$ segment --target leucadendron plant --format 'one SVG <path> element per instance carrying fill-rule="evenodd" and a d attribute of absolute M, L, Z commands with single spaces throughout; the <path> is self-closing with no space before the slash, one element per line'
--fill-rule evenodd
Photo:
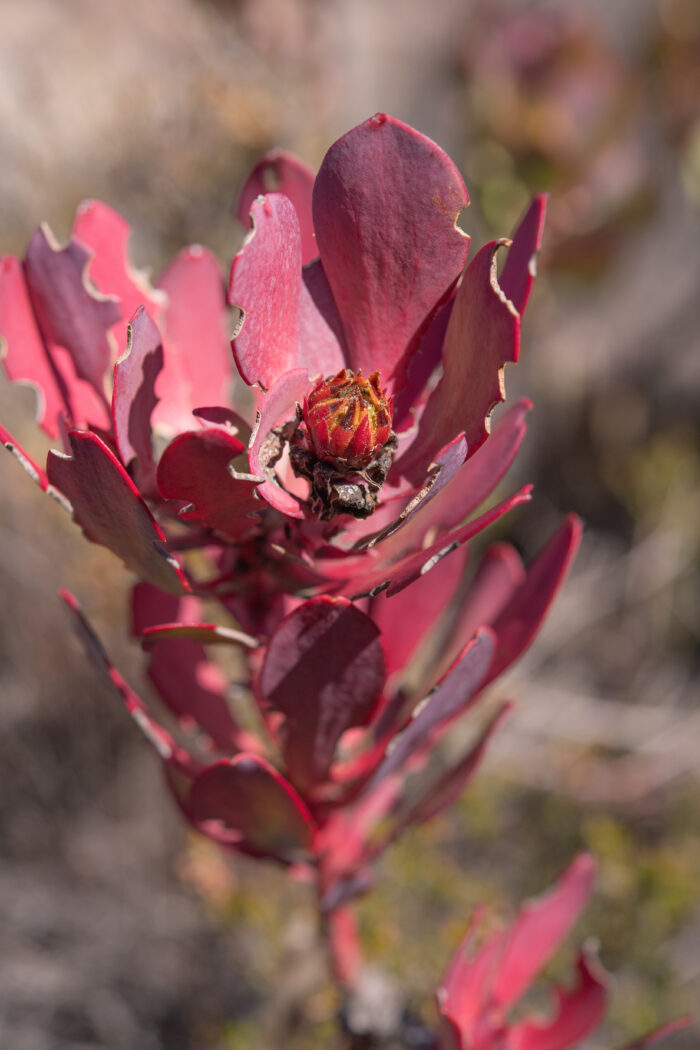
<path fill-rule="evenodd" d="M 546 201 L 536 196 L 512 238 L 486 244 L 468 262 L 469 238 L 461 229 L 469 195 L 455 166 L 436 144 L 396 119 L 378 114 L 332 145 L 316 176 L 290 154 L 275 152 L 262 159 L 243 186 L 237 214 L 250 227 L 225 285 L 218 262 L 201 246 L 186 248 L 152 287 L 128 263 L 126 222 L 107 206 L 93 201 L 79 207 L 68 244 L 59 246 L 45 225 L 32 236 L 24 259 L 0 261 L 0 336 L 7 375 L 38 389 L 38 423 L 60 445 L 41 467 L 3 430 L 3 440 L 38 484 L 62 503 L 89 540 L 109 548 L 134 574 L 132 630 L 149 654 L 148 675 L 175 723 L 168 727 L 116 671 L 72 594 L 63 595 L 88 650 L 160 757 L 174 799 L 188 822 L 226 849 L 282 865 L 314 886 L 336 976 L 352 989 L 362 968 L 350 902 L 371 888 L 376 860 L 400 834 L 449 807 L 469 783 L 509 705 L 504 703 L 480 722 L 463 754 L 427 777 L 428 760 L 457 722 L 480 703 L 487 688 L 526 649 L 543 620 L 580 541 L 580 522 L 568 517 L 527 568 L 511 546 L 489 547 L 465 594 L 462 586 L 471 538 L 531 495 L 529 485 L 477 514 L 506 473 L 524 437 L 529 402 L 514 403 L 489 432 L 492 408 L 505 399 L 504 365 L 518 359 L 521 320 L 535 275 Z M 508 1026 L 507 1012 L 577 913 L 592 869 L 585 858 L 576 863 L 526 937 L 520 924 L 468 964 L 463 951 L 445 981 L 435 1046 L 476 1050 L 551 1050 L 572 1045 L 598 1021 L 602 1007 L 602 981 L 582 962 L 582 990 L 560 995 L 561 1023 Z M 236 647 L 259 731 L 238 723 L 228 702 L 230 683 L 210 654 L 210 646 Z M 215 601 L 222 612 L 214 622 L 203 621 L 201 604 Z"/>

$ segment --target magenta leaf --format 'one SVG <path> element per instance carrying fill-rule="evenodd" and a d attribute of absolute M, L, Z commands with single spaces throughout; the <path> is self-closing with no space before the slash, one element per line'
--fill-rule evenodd
<path fill-rule="evenodd" d="M 152 445 L 151 418 L 156 404 L 155 381 L 163 366 L 162 340 L 158 329 L 142 305 L 132 317 L 128 326 L 126 349 L 115 363 L 112 408 L 115 441 L 123 463 L 128 467 L 135 459 L 141 486 L 152 489 L 155 478 L 155 463 Z"/>
<path fill-rule="evenodd" d="M 219 750 L 226 752 L 238 750 L 239 730 L 227 704 L 228 680 L 222 669 L 208 659 L 201 641 L 186 635 L 186 624 L 182 626 L 183 636 L 179 637 L 159 632 L 157 625 L 163 621 L 196 619 L 199 614 L 199 601 L 189 596 L 184 598 L 166 594 L 147 583 L 139 583 L 134 587 L 132 597 L 132 625 L 134 634 L 141 637 L 145 648 L 150 648 L 148 675 L 164 703 L 185 726 L 198 726 L 207 734 Z"/>
<path fill-rule="evenodd" d="M 421 418 L 416 439 L 397 465 L 397 470 L 417 482 L 437 450 L 449 442 L 459 431 L 464 431 L 470 455 L 474 455 L 489 433 L 489 416 L 494 405 L 505 398 L 503 367 L 505 363 L 518 361 L 520 326 L 519 314 L 499 286 L 496 269 L 496 251 L 504 242 L 492 242 L 481 249 L 469 265 L 458 288 L 447 328 L 443 350 L 444 373 L 430 397 Z"/>
<path fill-rule="evenodd" d="M 104 398 L 104 380 L 111 361 L 112 349 L 108 336 L 110 328 L 123 316 L 118 301 L 97 291 L 89 277 L 91 253 L 75 238 L 62 248 L 56 242 L 48 227 L 44 225 L 33 234 L 28 246 L 25 263 L 25 274 L 32 303 L 45 341 L 68 350 L 78 376 L 90 384 L 99 396 Z"/>
<path fill-rule="evenodd" d="M 340 138 L 327 152 L 315 182 L 313 194 L 313 219 L 322 262 L 340 312 L 348 342 L 350 367 L 367 375 L 379 369 L 383 386 L 391 388 L 391 379 L 416 350 L 420 336 L 438 305 L 445 299 L 465 264 L 469 239 L 456 227 L 456 220 L 468 202 L 467 190 L 454 164 L 436 144 L 396 119 L 379 113 Z M 435 448 L 447 444 L 459 428 Z"/>
<path fill-rule="evenodd" d="M 53 450 L 48 455 L 47 472 L 50 483 L 58 488 L 72 504 L 74 519 L 82 528 L 87 538 L 108 548 L 139 576 L 168 592 L 179 593 L 188 588 L 181 570 L 174 558 L 167 552 L 163 534 L 129 476 L 109 448 L 94 433 L 71 430 L 68 435 L 71 451 L 70 456 Z"/>
<path fill-rule="evenodd" d="M 233 262 L 230 279 L 228 300 L 243 313 L 231 344 L 240 375 L 250 385 L 257 382 L 267 389 L 283 374 L 299 365 L 299 324 L 301 289 L 301 237 L 298 218 L 292 202 L 282 194 L 274 193 L 253 203 L 251 215 L 253 227 Z"/>
<path fill-rule="evenodd" d="M 49 487 L 49 481 L 47 476 L 43 470 L 15 440 L 9 432 L 4 427 L 0 426 L 0 440 L 6 449 L 11 453 L 26 472 L 39 487 L 45 492 Z"/>
<path fill-rule="evenodd" d="M 503 292 L 511 301 L 521 316 L 525 309 L 536 274 L 537 257 L 542 243 L 547 201 L 547 194 L 539 194 L 534 197 L 513 238 L 499 283 Z"/>
<path fill-rule="evenodd" d="M 47 351 L 36 323 L 20 260 L 7 256 L 0 259 L 0 358 L 10 381 L 30 384 L 37 393 L 37 420 L 52 439 L 58 436 L 57 420 L 60 413 L 65 410 L 66 404 L 59 377 Z"/>
<path fill-rule="evenodd" d="M 104 294 L 117 297 L 121 310 L 121 318 L 112 329 L 117 345 L 122 347 L 125 343 L 127 322 L 141 305 L 145 306 L 149 314 L 156 322 L 160 322 L 165 302 L 164 295 L 152 287 L 144 274 L 134 269 L 129 261 L 128 246 L 130 227 L 124 218 L 112 208 L 98 200 L 85 200 L 77 209 L 72 230 L 73 237 L 87 247 L 92 255 L 89 272 L 92 283 Z"/>
<path fill-rule="evenodd" d="M 371 600 L 370 615 L 381 631 L 387 662 L 387 674 L 404 671 L 410 666 L 413 655 L 446 613 L 462 581 L 467 558 L 468 547 L 463 546 L 449 559 L 441 560 L 432 571 L 417 579 L 412 585 L 410 600 L 402 603 L 393 601 L 383 592 Z"/>
<path fill-rule="evenodd" d="M 296 210 L 300 225 L 302 244 L 302 260 L 305 265 L 318 255 L 312 220 L 312 196 L 314 177 L 312 170 L 293 154 L 276 149 L 264 154 L 250 173 L 242 187 L 236 207 L 236 216 L 245 227 L 250 225 L 250 210 L 257 197 L 275 192 L 281 193 L 290 199 Z"/>
<path fill-rule="evenodd" d="M 466 711 L 487 673 L 494 649 L 494 637 L 488 629 L 484 628 L 477 633 L 458 659 L 425 700 L 419 705 L 418 710 L 408 726 L 394 742 L 389 753 L 380 766 L 371 782 L 373 787 L 386 778 L 400 770 L 407 760 L 426 746 L 435 732 L 444 724 Z"/>
<path fill-rule="evenodd" d="M 232 383 L 235 375 L 227 331 L 228 322 L 224 282 L 218 261 L 212 253 L 197 244 L 184 249 L 167 268 L 158 282 L 158 287 L 167 294 L 164 334 L 165 350 L 164 368 L 159 378 L 157 390 L 160 401 L 154 416 L 156 423 L 177 430 L 191 426 L 191 411 L 199 406 L 225 404 L 230 401 Z"/>
<path fill-rule="evenodd" d="M 306 787 L 322 781 L 328 773 L 339 738 L 349 727 L 366 725 L 375 709 L 385 678 L 385 662 L 378 629 L 371 619 L 345 599 L 324 596 L 304 602 L 283 620 L 270 639 L 260 679 L 260 693 L 270 706 L 284 714 L 284 755 L 293 780 Z"/>
<path fill-rule="evenodd" d="M 254 649 L 261 645 L 259 641 L 250 635 L 236 629 L 210 623 L 190 623 L 172 622 L 146 628 L 143 633 L 142 640 L 143 647 L 148 650 L 160 643 L 174 639 L 188 639 L 204 644 L 235 645 L 250 649 Z"/>
<path fill-rule="evenodd" d="M 164 499 L 175 499 L 185 501 L 188 506 L 179 514 L 186 521 L 198 521 L 233 541 L 239 541 L 258 531 L 261 510 L 266 506 L 255 495 L 257 482 L 233 477 L 228 466 L 244 451 L 244 447 L 235 435 L 219 427 L 205 427 L 199 431 L 192 431 L 179 435 L 167 446 L 161 457 L 157 472 L 158 487 Z"/>
<path fill-rule="evenodd" d="M 270 432 L 277 426 L 295 418 L 297 404 L 301 402 L 311 386 L 306 369 L 297 368 L 281 376 L 265 394 L 262 400 L 249 446 L 249 464 L 252 475 L 264 481 L 257 490 L 258 494 L 277 510 L 289 516 L 302 519 L 304 515 L 297 499 L 282 488 L 274 478 L 266 453 L 270 444 Z"/>
<path fill-rule="evenodd" d="M 563 581 L 580 542 L 582 527 L 580 520 L 574 515 L 570 515 L 527 569 L 526 578 L 492 624 L 498 643 L 489 678 L 493 680 L 522 653 L 535 636 L 557 592 Z"/>
<path fill-rule="evenodd" d="M 601 1022 L 606 1006 L 606 989 L 603 975 L 598 972 L 595 957 L 582 952 L 578 960 L 578 981 L 573 988 L 556 988 L 556 1011 L 551 1021 L 540 1021 L 526 1020 L 513 1026 L 512 1033 L 513 1043 L 520 1050 L 565 1050 L 576 1045 Z"/>
<path fill-rule="evenodd" d="M 192 817 L 206 832 L 207 824 L 214 824 L 219 842 L 227 835 L 232 845 L 247 845 L 265 855 L 283 859 L 299 859 L 311 846 L 314 824 L 306 806 L 290 784 L 265 760 L 255 755 L 243 753 L 228 761 L 221 761 L 206 768 L 192 784 L 190 800 Z"/>

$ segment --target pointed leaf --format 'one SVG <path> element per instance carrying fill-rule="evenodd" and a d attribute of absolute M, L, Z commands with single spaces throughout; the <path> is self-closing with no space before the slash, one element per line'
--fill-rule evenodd
<path fill-rule="evenodd" d="M 485 245 L 470 263 L 457 290 L 443 346 L 443 375 L 428 401 L 420 421 L 417 437 L 397 466 L 397 470 L 417 482 L 438 449 L 448 443 L 459 431 L 464 431 L 471 456 L 488 436 L 490 412 L 495 404 L 505 399 L 503 369 L 504 363 L 517 361 L 519 349 L 520 321 L 518 312 L 499 286 L 496 267 L 496 251 L 505 241 Z"/>
<path fill-rule="evenodd" d="M 557 1005 L 554 1017 L 549 1021 L 543 1022 L 527 1020 L 513 1026 L 511 1037 L 517 1050 L 565 1050 L 576 1045 L 598 1026 L 604 1015 L 607 997 L 605 984 L 594 957 L 582 952 L 578 960 L 578 981 L 573 988 L 556 988 Z"/>
<path fill-rule="evenodd" d="M 522 317 L 537 271 L 537 258 L 542 243 L 547 201 L 547 194 L 538 194 L 533 199 L 513 237 L 513 242 L 507 257 L 500 280 L 500 285 L 503 292 L 511 301 Z"/>

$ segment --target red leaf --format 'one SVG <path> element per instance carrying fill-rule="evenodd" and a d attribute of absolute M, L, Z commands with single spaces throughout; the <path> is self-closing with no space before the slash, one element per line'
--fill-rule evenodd
<path fill-rule="evenodd" d="M 11 256 L 0 257 L 0 358 L 10 381 L 27 383 L 33 387 L 37 396 L 37 421 L 52 438 L 57 437 L 59 432 L 57 422 L 59 414 L 65 410 L 66 404 L 56 370 L 49 356 L 37 326 L 20 262 Z"/>
<path fill-rule="evenodd" d="M 582 531 L 582 524 L 576 516 L 570 515 L 528 568 L 525 580 L 492 624 L 498 641 L 489 680 L 493 680 L 522 653 L 536 635 L 553 600 L 566 575 L 578 547 Z"/>
<path fill-rule="evenodd" d="M 82 528 L 87 538 L 108 548 L 139 576 L 170 593 L 180 593 L 188 588 L 182 572 L 174 558 L 165 550 L 163 534 L 127 473 L 107 446 L 94 433 L 71 430 L 68 435 L 71 451 L 71 456 L 52 450 L 48 455 L 47 474 L 50 482 L 62 492 L 72 505 L 74 519 Z"/>
<path fill-rule="evenodd" d="M 540 194 L 535 196 L 514 234 L 499 284 L 503 292 L 511 301 L 522 317 L 536 274 L 537 256 L 541 247 L 546 212 L 547 194 Z"/>
<path fill-rule="evenodd" d="M 345 599 L 324 596 L 304 602 L 285 618 L 271 637 L 260 679 L 260 691 L 265 701 L 285 715 L 284 754 L 292 779 L 305 787 L 319 782 L 327 776 L 340 735 L 352 726 L 366 725 L 375 707 L 385 679 L 385 663 L 378 629 L 371 619 Z"/>
<path fill-rule="evenodd" d="M 228 322 L 225 289 L 219 263 L 212 253 L 197 244 L 182 251 L 163 273 L 157 285 L 168 297 L 164 329 L 165 363 L 156 388 L 160 400 L 154 415 L 155 423 L 176 431 L 191 426 L 193 409 L 203 406 L 229 404 L 235 374 L 227 331 Z"/>
<path fill-rule="evenodd" d="M 163 351 L 160 333 L 142 305 L 132 317 L 127 329 L 126 349 L 115 364 L 112 408 L 115 439 L 123 464 L 128 467 L 133 460 L 137 461 L 140 484 L 145 488 L 152 489 L 155 481 L 155 463 L 152 445 L 151 416 L 156 405 L 155 382 L 163 364 Z"/>
<path fill-rule="evenodd" d="M 602 975 L 595 972 L 595 957 L 590 957 L 582 952 L 578 960 L 578 983 L 572 988 L 556 988 L 557 1007 L 553 1019 L 545 1022 L 527 1020 L 514 1026 L 511 1031 L 513 1046 L 519 1050 L 565 1050 L 576 1045 L 598 1026 L 604 1014 L 607 995 Z"/>
<path fill-rule="evenodd" d="M 135 634 L 152 643 L 152 651 L 149 656 L 148 675 L 164 703 L 186 726 L 199 726 L 222 752 L 237 751 L 239 742 L 239 728 L 231 714 L 227 701 L 228 679 L 220 667 L 208 660 L 203 645 L 191 638 L 175 638 L 158 635 L 155 624 L 168 620 L 196 618 L 199 614 L 199 601 L 191 597 L 181 598 L 166 594 L 149 584 L 139 583 L 133 588 L 132 603 L 133 630 Z"/>
<path fill-rule="evenodd" d="M 313 194 L 313 217 L 321 258 L 342 319 L 348 343 L 350 367 L 367 375 L 378 369 L 385 389 L 416 349 L 419 336 L 459 276 L 467 256 L 468 239 L 456 226 L 456 220 L 468 201 L 466 188 L 454 164 L 436 144 L 396 119 L 379 114 L 344 135 L 328 150 L 316 179 Z M 437 448 L 447 444 L 457 430 L 446 440 L 438 443 Z"/>
<path fill-rule="evenodd" d="M 159 463 L 157 473 L 158 488 L 165 499 L 184 500 L 189 506 L 179 514 L 184 520 L 198 521 L 233 541 L 239 541 L 258 531 L 261 511 L 266 505 L 255 497 L 257 483 L 233 477 L 228 466 L 245 449 L 237 437 L 219 427 L 206 427 L 201 430 L 184 433 L 175 438 L 166 448 Z"/>
<path fill-rule="evenodd" d="M 228 761 L 221 761 L 206 768 L 193 783 L 190 798 L 192 816 L 205 832 L 210 821 L 215 824 L 218 842 L 228 836 L 232 845 L 238 844 L 249 845 L 263 854 L 284 859 L 300 859 L 295 855 L 310 850 L 314 826 L 312 818 L 303 802 L 288 782 L 278 774 L 271 765 L 258 756 L 243 753 Z"/>
<path fill-rule="evenodd" d="M 277 149 L 265 154 L 250 172 L 241 190 L 236 207 L 236 216 L 245 227 L 250 225 L 249 211 L 258 196 L 276 192 L 282 193 L 291 200 L 296 210 L 300 225 L 302 245 L 302 260 L 305 265 L 317 257 L 318 251 L 313 229 L 312 212 L 313 171 L 293 154 Z"/>
<path fill-rule="evenodd" d="M 492 242 L 481 249 L 469 265 L 457 290 L 445 337 L 442 354 L 444 373 L 428 401 L 420 421 L 417 437 L 395 468 L 413 480 L 418 481 L 437 450 L 449 442 L 459 431 L 464 431 L 470 455 L 474 454 L 490 432 L 488 418 L 494 405 L 505 398 L 503 367 L 506 362 L 517 361 L 519 349 L 520 321 L 518 312 L 499 287 L 496 270 L 496 251 L 503 242 Z"/>
<path fill-rule="evenodd" d="M 267 389 L 283 374 L 299 365 L 299 322 L 301 287 L 301 237 L 298 218 L 292 202 L 279 192 L 253 202 L 251 215 L 253 228 L 234 259 L 230 277 L 228 300 L 242 312 L 242 318 L 231 344 L 239 373 L 249 385 L 258 382 Z"/>
<path fill-rule="evenodd" d="M 112 347 L 108 338 L 109 329 L 122 317 L 121 307 L 117 301 L 98 292 L 91 283 L 88 272 L 92 254 L 75 238 L 62 248 L 56 242 L 48 226 L 44 225 L 35 232 L 28 245 L 25 264 L 25 274 L 32 303 L 44 338 L 48 344 L 65 348 L 71 356 L 78 377 L 89 383 L 100 397 L 104 399 L 104 381 L 112 356 Z"/>

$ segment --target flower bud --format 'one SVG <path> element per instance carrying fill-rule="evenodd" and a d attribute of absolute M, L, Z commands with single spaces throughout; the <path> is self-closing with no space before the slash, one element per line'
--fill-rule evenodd
<path fill-rule="evenodd" d="M 311 393 L 304 400 L 303 417 L 314 452 L 319 459 L 332 464 L 339 470 L 361 470 L 369 465 L 391 436 L 392 414 L 392 399 L 385 396 L 380 385 L 378 371 L 367 378 L 348 369 L 343 369 L 331 378 L 319 381 Z"/>

